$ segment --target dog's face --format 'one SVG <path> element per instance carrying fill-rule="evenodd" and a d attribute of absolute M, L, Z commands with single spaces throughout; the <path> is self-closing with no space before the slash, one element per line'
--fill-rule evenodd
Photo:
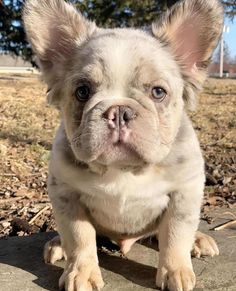
<path fill-rule="evenodd" d="M 145 163 L 157 163 L 167 155 L 178 129 L 183 108 L 183 81 L 178 67 L 170 54 L 153 38 L 139 31 L 127 30 L 98 30 L 71 59 L 70 70 L 64 74 L 67 87 L 65 91 L 62 109 L 67 135 L 75 155 L 80 160 L 87 162 L 95 161 L 106 165 L 115 164 L 121 166 L 139 165 Z"/>
<path fill-rule="evenodd" d="M 61 110 L 67 136 L 74 154 L 77 159 L 86 163 L 94 162 L 105 165 L 126 166 L 140 166 L 152 163 L 157 163 L 164 159 L 168 154 L 174 141 L 180 125 L 185 102 L 194 99 L 195 90 L 200 86 L 203 80 L 203 66 L 209 58 L 218 40 L 221 30 L 221 8 L 216 6 L 212 11 L 205 9 L 203 1 L 186 1 L 184 8 L 176 6 L 170 13 L 166 15 L 148 31 L 129 29 L 105 29 L 97 28 L 94 23 L 88 22 L 71 6 L 59 0 L 42 1 L 41 7 L 37 7 L 37 0 L 28 1 L 24 15 L 26 29 L 34 49 L 37 54 L 49 88 L 49 97 Z M 214 19 L 215 24 L 212 28 L 210 19 Z"/>

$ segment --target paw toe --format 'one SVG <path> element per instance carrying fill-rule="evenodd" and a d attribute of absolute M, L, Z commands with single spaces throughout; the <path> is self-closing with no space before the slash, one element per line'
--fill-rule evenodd
<path fill-rule="evenodd" d="M 216 255 L 219 255 L 219 250 L 217 245 L 214 239 L 211 237 L 202 233 L 198 232 L 196 236 L 196 238 L 195 242 L 193 246 L 192 252 L 192 256 L 199 258 L 202 256 L 210 256 L 212 257 Z"/>
<path fill-rule="evenodd" d="M 178 269 L 174 271 L 167 271 L 165 268 L 161 268 L 158 272 L 156 280 L 157 287 L 161 289 L 162 290 L 166 290 L 167 286 L 169 291 L 192 291 L 195 285 L 195 275 L 192 270 L 191 268 L 187 268 L 183 267 Z"/>
<path fill-rule="evenodd" d="M 64 270 L 64 272 L 60 278 L 59 281 L 59 288 L 62 289 L 64 288 L 67 291 L 92 291 L 93 289 L 100 290 L 104 287 L 104 284 L 99 266 L 98 265 L 94 267 L 94 265 L 91 267 L 87 265 L 84 265 L 77 269 L 72 271 L 66 270 Z"/>
<path fill-rule="evenodd" d="M 61 244 L 59 236 L 58 236 L 47 242 L 44 247 L 44 259 L 45 263 L 54 264 L 55 264 L 55 262 L 64 258 L 64 252 L 62 247 Z"/>
<path fill-rule="evenodd" d="M 192 291 L 195 285 L 195 276 L 192 270 L 187 268 L 182 268 L 170 273 L 168 276 L 168 287 L 170 291 Z"/>

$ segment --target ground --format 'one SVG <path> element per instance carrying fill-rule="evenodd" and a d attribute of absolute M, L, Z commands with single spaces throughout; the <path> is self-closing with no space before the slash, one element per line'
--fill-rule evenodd
<path fill-rule="evenodd" d="M 42 251 L 44 244 L 56 233 L 44 233 L 46 232 L 25 237 L 14 237 L 0 240 L 0 274 L 1 290 L 17 291 L 21 290 L 34 291 L 58 291 L 58 280 L 65 265 L 65 261 L 57 262 L 56 266 L 46 265 L 42 259 Z M 148 240 L 142 242 L 136 243 L 126 257 L 121 257 L 118 252 L 105 251 L 99 251 L 99 261 L 105 285 L 102 291 L 152 291 L 157 290 L 155 286 L 155 277 L 158 259 L 158 253 L 156 250 L 156 242 Z M 236 242 L 235 229 L 226 229 L 219 231 L 209 231 L 209 226 L 206 221 L 201 221 L 200 228 L 205 233 L 214 237 L 218 244 L 220 251 L 220 256 L 197 259 L 192 259 L 197 281 L 195 291 L 236 291 L 236 261 L 235 263 L 236 250 L 235 246 Z M 231 217 L 227 214 L 224 214 L 224 209 L 219 209 L 209 213 L 215 219 L 211 227 L 225 222 Z M 231 209 L 232 214 L 236 214 L 236 209 Z"/>
<path fill-rule="evenodd" d="M 47 166 L 50 153 L 52 139 L 59 122 L 59 114 L 56 109 L 47 106 L 46 99 L 46 86 L 39 80 L 38 76 L 19 76 L 1 75 L 0 80 L 0 210 L 0 237 L 13 236 L 23 236 L 33 233 L 55 230 L 55 224 L 53 219 L 52 212 L 46 189 L 47 173 Z M 196 112 L 191 114 L 196 131 L 199 137 L 206 163 L 207 179 L 201 217 L 211 223 L 211 217 L 207 211 L 224 206 L 230 208 L 236 206 L 236 131 L 235 127 L 236 113 L 236 80 L 209 79 L 206 83 L 204 91 L 199 98 L 199 105 Z"/>

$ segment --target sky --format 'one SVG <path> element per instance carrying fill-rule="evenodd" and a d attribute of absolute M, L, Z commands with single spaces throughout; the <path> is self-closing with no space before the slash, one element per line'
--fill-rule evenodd
<path fill-rule="evenodd" d="M 229 47 L 230 52 L 232 57 L 236 57 L 236 19 L 235 17 L 234 22 L 226 18 L 225 21 L 225 25 L 229 26 L 229 31 L 228 33 L 224 33 L 224 39 L 227 44 Z"/>

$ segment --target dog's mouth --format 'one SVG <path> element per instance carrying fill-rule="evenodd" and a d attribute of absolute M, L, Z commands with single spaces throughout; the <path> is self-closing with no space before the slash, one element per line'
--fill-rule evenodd
<path fill-rule="evenodd" d="M 151 164 L 157 164 L 166 157 L 169 152 L 169 147 L 162 145 L 158 139 L 151 139 L 151 135 L 142 136 L 142 133 L 129 129 L 129 133 L 124 134 L 120 132 L 108 133 L 105 130 L 97 140 L 91 137 L 90 142 L 83 143 L 84 146 L 72 146 L 72 149 L 76 158 L 81 161 L 88 164 L 93 163 L 108 167 L 113 167 L 121 169 L 127 168 L 131 169 L 141 168 Z"/>
<path fill-rule="evenodd" d="M 95 162 L 104 165 L 109 166 L 109 165 L 122 167 L 133 166 L 138 166 L 145 163 L 144 158 L 140 154 L 138 150 L 138 141 L 136 141 L 134 131 L 130 128 L 126 127 L 122 127 L 111 131 L 105 128 L 99 132 L 99 136 L 94 136 L 94 134 L 87 133 L 83 134 L 78 138 L 74 138 L 71 143 L 72 149 L 77 159 L 84 162 L 88 163 Z"/>
<path fill-rule="evenodd" d="M 99 115 L 100 110 L 93 109 L 89 114 L 85 115 L 80 127 L 71 140 L 71 146 L 76 158 L 81 161 L 87 163 L 97 163 L 108 166 L 130 167 L 156 163 L 160 161 L 166 155 L 169 150 L 167 147 L 163 147 L 160 138 L 160 127 L 157 125 L 155 113 L 135 108 L 135 106 L 125 105 L 113 105 L 106 109 Z"/>

